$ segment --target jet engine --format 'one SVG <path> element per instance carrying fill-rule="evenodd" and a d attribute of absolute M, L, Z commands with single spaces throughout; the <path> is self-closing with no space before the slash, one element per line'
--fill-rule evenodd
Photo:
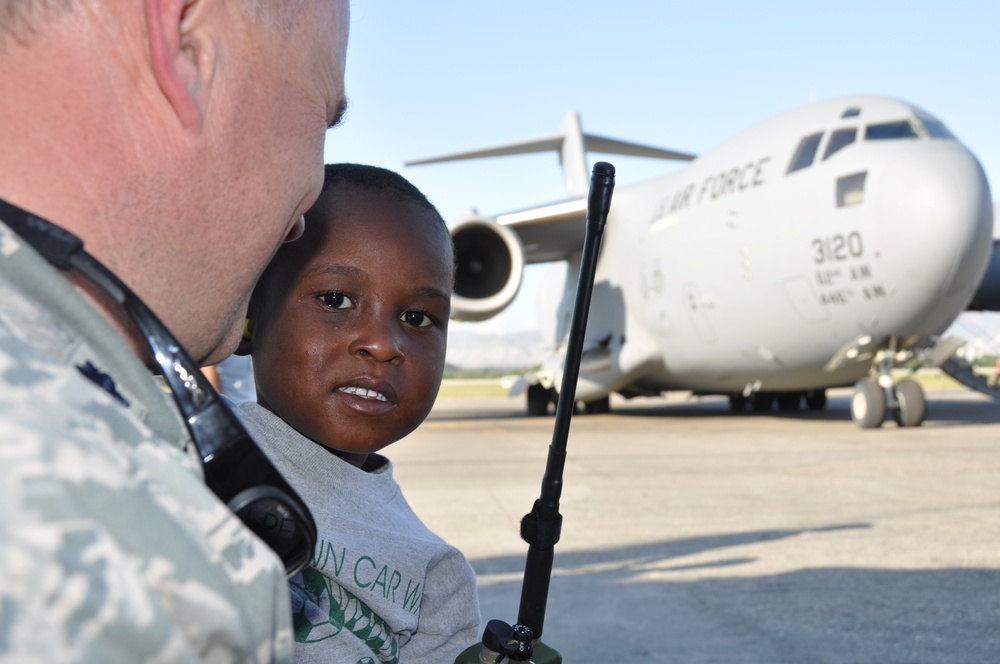
<path fill-rule="evenodd" d="M 508 228 L 497 223 L 494 219 L 470 215 L 452 224 L 450 230 L 454 245 L 455 265 L 455 285 L 452 300 L 452 319 L 460 321 L 481 321 L 491 318 L 509 305 L 516 295 L 521 284 L 525 260 L 523 248 L 517 235 Z"/>

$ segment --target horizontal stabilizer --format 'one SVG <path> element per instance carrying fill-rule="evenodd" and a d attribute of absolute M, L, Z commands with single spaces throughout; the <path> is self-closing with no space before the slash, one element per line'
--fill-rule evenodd
<path fill-rule="evenodd" d="M 586 161 L 586 153 L 593 152 L 652 158 L 688 161 L 695 159 L 697 155 L 583 133 L 578 113 L 570 113 L 565 117 L 563 133 L 552 136 L 505 144 L 493 147 L 406 162 L 405 166 L 410 166 L 481 158 L 533 153 L 553 150 L 559 152 L 564 174 L 566 192 L 569 197 L 586 196 L 589 186 L 589 172 Z"/>
<path fill-rule="evenodd" d="M 593 135 L 585 134 L 585 149 L 589 152 L 596 152 L 601 153 L 685 161 L 693 161 L 697 155 L 613 139 Z"/>
<path fill-rule="evenodd" d="M 405 166 L 412 166 L 453 161 L 534 153 L 562 149 L 564 135 L 559 135 L 513 143 L 487 148 L 406 162 Z M 587 152 L 687 161 L 695 159 L 697 155 L 588 134 L 584 134 L 584 147 Z"/>
<path fill-rule="evenodd" d="M 561 148 L 563 141 L 563 135 L 559 134 L 551 137 L 531 140 L 508 144 L 495 147 L 406 162 L 405 166 L 410 166 L 491 157 L 506 156 L 556 150 Z"/>

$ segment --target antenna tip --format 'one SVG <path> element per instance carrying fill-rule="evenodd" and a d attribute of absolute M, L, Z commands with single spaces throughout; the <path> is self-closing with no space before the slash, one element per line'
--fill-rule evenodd
<path fill-rule="evenodd" d="M 594 163 L 593 172 L 595 174 L 609 176 L 615 176 L 615 168 L 612 164 L 602 161 Z"/>

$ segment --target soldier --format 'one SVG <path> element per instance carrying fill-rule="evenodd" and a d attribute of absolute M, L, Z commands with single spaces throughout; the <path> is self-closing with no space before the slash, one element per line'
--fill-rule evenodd
<path fill-rule="evenodd" d="M 0 391 L 0 660 L 21 662 L 288 661 L 292 654 L 287 582 L 283 562 L 206 487 L 202 462 L 179 411 L 148 367 L 175 366 L 181 379 L 189 379 L 178 344 L 166 343 L 159 358 L 149 352 L 149 327 L 137 322 L 142 302 L 171 329 L 196 363 L 211 364 L 227 356 L 237 344 L 253 284 L 281 242 L 301 235 L 303 214 L 321 191 L 324 131 L 338 122 L 345 109 L 343 84 L 348 25 L 347 0 L 10 0 L 0 6 Z M 114 275 L 138 296 L 130 301 Z"/>

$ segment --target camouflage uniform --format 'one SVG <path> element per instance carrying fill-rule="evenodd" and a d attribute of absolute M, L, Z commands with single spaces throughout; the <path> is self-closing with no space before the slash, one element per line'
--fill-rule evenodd
<path fill-rule="evenodd" d="M 203 484 L 200 461 L 170 399 L 122 339 L 54 268 L 0 223 L 0 662 L 30 663 L 241 662 L 292 661 L 288 588 L 282 564 L 269 548 L 253 536 Z"/>

